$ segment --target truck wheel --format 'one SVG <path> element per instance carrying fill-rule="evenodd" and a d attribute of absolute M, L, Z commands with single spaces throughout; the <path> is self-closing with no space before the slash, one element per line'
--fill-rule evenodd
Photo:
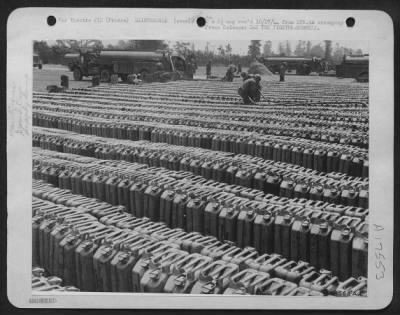
<path fill-rule="evenodd" d="M 368 82 L 369 79 L 368 72 L 363 72 L 359 74 L 358 74 L 356 78 L 356 81 L 359 82 Z"/>
<path fill-rule="evenodd" d="M 75 81 L 80 81 L 82 78 L 82 73 L 80 69 L 79 68 L 75 68 L 73 71 L 73 76 Z"/>
<path fill-rule="evenodd" d="M 100 74 L 101 82 L 109 82 L 111 78 L 111 72 L 107 69 L 103 69 Z"/>
<path fill-rule="evenodd" d="M 128 78 L 128 75 L 126 74 L 121 74 L 120 77 L 123 82 L 126 82 Z"/>

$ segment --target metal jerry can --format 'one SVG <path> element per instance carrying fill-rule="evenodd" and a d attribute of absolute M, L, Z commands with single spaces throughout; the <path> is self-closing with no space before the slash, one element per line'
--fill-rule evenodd
<path fill-rule="evenodd" d="M 274 249 L 274 220 L 276 218 L 272 215 L 271 211 L 258 211 L 254 220 L 253 227 L 253 245 L 259 253 L 272 253 Z"/>
<path fill-rule="evenodd" d="M 190 293 L 193 294 L 222 294 L 225 290 L 229 284 L 229 281 L 232 275 L 236 274 L 239 270 L 239 268 L 236 264 L 228 263 L 224 261 L 218 260 L 210 264 L 206 267 L 200 272 L 199 279 L 193 286 Z"/>
<path fill-rule="evenodd" d="M 103 239 L 101 244 L 95 253 L 93 257 L 94 272 L 95 276 L 96 287 L 96 291 L 105 292 L 112 292 L 111 267 L 111 262 L 113 258 L 117 253 L 119 249 L 120 244 L 129 242 L 130 240 L 134 240 L 138 238 L 137 233 L 131 232 L 121 231 L 121 233 L 112 237 Z"/>
<path fill-rule="evenodd" d="M 204 211 L 206 206 L 206 202 L 204 199 L 196 198 L 191 198 L 188 202 L 186 206 L 186 231 L 190 232 L 195 231 L 202 233 L 203 233 L 204 229 Z"/>
<path fill-rule="evenodd" d="M 247 268 L 251 268 L 260 271 L 265 272 L 271 275 L 272 277 L 275 273 L 275 269 L 279 266 L 285 264 L 287 261 L 287 259 L 277 254 L 263 254 L 261 256 L 246 260 L 244 264 Z"/>
<path fill-rule="evenodd" d="M 253 232 L 253 228 L 255 219 L 257 215 L 257 210 L 249 208 L 243 208 L 239 213 L 237 219 L 237 238 L 236 242 L 238 247 L 253 246 L 254 243 L 253 238 L 254 233 Z"/>
<path fill-rule="evenodd" d="M 165 222 L 168 227 L 172 227 L 173 226 L 172 221 L 172 215 L 173 201 L 175 197 L 175 191 L 170 188 L 166 188 L 168 189 L 164 190 L 160 197 L 160 221 Z"/>
<path fill-rule="evenodd" d="M 222 243 L 215 243 L 210 245 L 203 248 L 200 253 L 213 259 L 214 261 L 222 259 L 223 256 L 228 253 L 237 249 L 238 248 L 234 246 L 234 243 L 227 241 L 226 241 Z"/>
<path fill-rule="evenodd" d="M 266 183 L 265 184 L 265 188 L 264 192 L 267 193 L 277 195 L 279 195 L 280 187 L 281 181 L 282 183 L 282 178 L 277 174 L 273 172 L 268 172 L 267 175 Z"/>
<path fill-rule="evenodd" d="M 352 187 L 344 187 L 341 193 L 340 198 L 341 203 L 345 205 L 356 207 L 358 206 L 358 197 L 359 193 Z"/>
<path fill-rule="evenodd" d="M 361 277 L 367 277 L 368 271 L 368 246 L 369 224 L 365 222 L 361 222 L 355 229 L 355 236 L 353 240 L 352 247 L 352 276 L 356 278 Z"/>
<path fill-rule="evenodd" d="M 246 268 L 245 262 L 250 259 L 254 259 L 258 256 L 258 252 L 252 247 L 246 247 L 242 249 L 241 248 L 237 248 L 225 254 L 222 258 L 224 261 L 237 264 L 238 265 L 240 270 Z"/>
<path fill-rule="evenodd" d="M 186 228 L 186 205 L 189 200 L 189 196 L 185 193 L 179 190 L 177 190 L 173 200 L 172 211 L 172 227 L 177 227 L 181 228 L 185 230 Z"/>
<path fill-rule="evenodd" d="M 309 193 L 309 199 L 311 200 L 315 200 L 322 201 L 323 199 L 323 191 L 324 187 L 322 185 L 318 184 L 315 184 L 311 186 Z"/>
<path fill-rule="evenodd" d="M 336 295 L 336 290 L 339 284 L 338 277 L 332 276 L 332 272 L 324 269 L 321 269 L 319 272 L 315 271 L 311 271 L 311 272 L 303 276 L 299 283 L 299 287 L 304 287 L 314 291 L 320 292 L 324 295 Z"/>
<path fill-rule="evenodd" d="M 280 186 L 279 196 L 282 197 L 293 198 L 294 196 L 294 189 L 296 185 L 296 183 L 293 179 L 289 178 L 284 178 L 281 183 Z"/>
<path fill-rule="evenodd" d="M 237 218 L 239 214 L 239 210 L 237 206 L 224 206 L 219 214 L 218 223 L 218 235 L 219 240 L 228 240 L 236 243 L 237 235 L 237 228 L 236 226 L 237 222 Z"/>
<path fill-rule="evenodd" d="M 96 291 L 96 287 L 94 271 L 93 264 L 93 256 L 99 246 L 101 241 L 105 237 L 113 235 L 111 234 L 118 232 L 110 228 L 104 228 L 104 230 L 98 231 L 95 233 L 87 233 L 82 236 L 82 240 L 75 250 L 75 261 L 77 280 L 77 287 L 82 291 L 88 292 L 92 292 Z"/>
<path fill-rule="evenodd" d="M 143 275 L 140 281 L 140 292 L 162 293 L 165 285 L 171 273 L 170 266 L 183 258 L 189 254 L 184 251 L 176 249 L 171 249 L 166 251 L 161 259 L 155 257 L 150 260 L 149 268 Z"/>
<path fill-rule="evenodd" d="M 197 253 L 193 253 L 185 257 L 174 263 L 171 267 L 171 274 L 165 284 L 163 291 L 165 293 L 176 293 L 185 294 L 190 293 L 191 289 L 194 284 L 198 279 L 201 271 L 208 265 L 212 262 L 212 259 Z"/>
<path fill-rule="evenodd" d="M 340 281 L 344 281 L 351 276 L 352 243 L 354 236 L 354 228 L 361 222 L 361 218 L 342 216 L 337 219 L 334 224 L 334 228 L 331 234 L 330 253 L 330 269 L 333 273 L 333 274 L 337 275 Z"/>
<path fill-rule="evenodd" d="M 267 280 L 270 279 L 270 275 L 268 273 L 257 271 L 253 269 L 249 268 L 243 270 L 231 277 L 229 284 L 227 288 L 223 294 L 227 295 L 246 294 L 254 294 L 255 288 L 256 286 L 261 284 Z"/>
<path fill-rule="evenodd" d="M 141 182 L 136 182 L 131 186 L 129 191 L 130 195 L 130 206 L 131 214 L 139 218 L 144 216 L 144 193 L 147 187 L 148 187 L 145 183 Z"/>
<path fill-rule="evenodd" d="M 290 234 L 290 258 L 293 260 L 300 260 L 307 261 L 309 260 L 310 250 L 309 245 L 310 243 L 309 238 L 310 234 L 311 222 L 310 218 L 302 216 L 304 217 L 297 217 L 293 223 L 292 228 Z"/>
<path fill-rule="evenodd" d="M 148 217 L 152 220 L 155 221 L 159 221 L 160 213 L 160 198 L 163 191 L 164 190 L 160 187 L 153 184 L 150 184 L 146 189 L 144 192 L 144 197 L 143 212 L 144 216 Z"/>
<path fill-rule="evenodd" d="M 327 153 L 327 159 L 326 157 L 327 162 L 326 167 L 326 172 L 328 173 L 333 172 L 337 172 L 339 171 L 339 167 L 340 155 L 337 151 L 333 150 L 329 150 Z"/>
<path fill-rule="evenodd" d="M 326 220 L 318 220 L 312 223 L 310 229 L 310 253 L 309 260 L 312 265 L 319 269 L 330 269 L 330 238 L 332 230 L 332 223 Z"/>
<path fill-rule="evenodd" d="M 131 213 L 130 206 L 130 188 L 133 184 L 133 181 L 132 181 L 127 178 L 121 180 L 117 186 L 117 188 L 118 204 L 126 207 L 127 212 Z"/>
<path fill-rule="evenodd" d="M 291 282 L 278 278 L 271 278 L 265 282 L 260 285 L 255 286 L 255 294 L 258 295 L 274 295 L 283 296 L 287 295 L 298 287 L 295 283 Z"/>
<path fill-rule="evenodd" d="M 132 283 L 132 279 L 131 275 L 132 269 L 137 262 L 140 257 L 138 254 L 137 245 L 147 236 L 138 235 L 136 239 L 131 241 L 128 243 L 124 243 L 121 245 L 119 250 L 113 258 L 110 263 L 111 280 L 112 292 L 132 292 L 133 288 Z"/>
<path fill-rule="evenodd" d="M 316 269 L 308 263 L 300 260 L 297 262 L 292 260 L 282 265 L 276 267 L 275 270 L 275 276 L 282 279 L 292 282 L 297 283 L 298 285 L 299 282 L 303 277 L 305 275 Z"/>
<path fill-rule="evenodd" d="M 93 197 L 102 201 L 106 201 L 106 195 L 105 188 L 105 184 L 108 179 L 108 177 L 102 174 L 95 174 L 92 179 L 92 185 L 93 185 L 92 189 L 93 193 Z"/>
<path fill-rule="evenodd" d="M 353 296 L 366 297 L 367 295 L 367 278 L 361 276 L 357 278 L 351 277 L 345 281 L 340 283 L 336 289 L 336 296 L 343 297 Z"/>
<path fill-rule="evenodd" d="M 223 207 L 223 204 L 216 200 L 210 200 L 205 207 L 204 212 L 204 233 L 207 235 L 218 237 L 218 220 L 219 214 Z"/>
<path fill-rule="evenodd" d="M 274 233 L 274 253 L 281 254 L 285 257 L 290 258 L 290 238 L 292 225 L 295 220 L 293 214 L 288 211 L 283 210 L 275 216 Z"/>
<path fill-rule="evenodd" d="M 106 181 L 105 185 L 105 189 L 106 199 L 105 201 L 113 205 L 118 205 L 118 189 L 117 189 L 119 182 L 120 184 L 121 178 L 118 176 L 112 176 Z"/>

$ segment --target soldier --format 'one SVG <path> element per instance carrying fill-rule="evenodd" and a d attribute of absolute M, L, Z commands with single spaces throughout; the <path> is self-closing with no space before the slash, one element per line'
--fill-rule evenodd
<path fill-rule="evenodd" d="M 242 66 L 240 62 L 239 61 L 237 69 L 237 73 L 240 74 L 242 71 Z"/>
<path fill-rule="evenodd" d="M 211 61 L 208 61 L 207 65 L 206 66 L 206 76 L 208 79 L 211 75 Z"/>
<path fill-rule="evenodd" d="M 283 62 L 280 67 L 279 72 L 280 76 L 280 80 L 281 82 L 285 81 L 285 74 L 286 68 L 286 64 L 287 63 Z"/>
<path fill-rule="evenodd" d="M 223 81 L 232 82 L 234 77 L 234 73 L 236 72 L 236 68 L 233 64 L 229 65 L 225 76 L 222 80 Z"/>
<path fill-rule="evenodd" d="M 257 74 L 253 77 L 255 78 L 250 78 L 244 81 L 243 85 L 238 89 L 238 94 L 242 97 L 244 104 L 255 104 L 255 103 L 260 101 L 261 91 L 260 80 L 261 82 L 261 76 Z"/>

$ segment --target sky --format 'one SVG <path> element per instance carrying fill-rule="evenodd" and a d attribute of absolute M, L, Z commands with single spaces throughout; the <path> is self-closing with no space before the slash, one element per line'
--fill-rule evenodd
<path fill-rule="evenodd" d="M 219 41 L 213 41 L 197 40 L 195 41 L 184 41 L 186 42 L 193 43 L 196 49 L 204 49 L 208 41 L 209 44 L 209 49 L 217 52 L 217 49 L 220 45 L 225 46 L 229 43 L 231 44 L 233 54 L 237 54 L 246 55 L 248 51 L 248 47 L 250 43 L 250 40 L 241 40 Z M 341 41 L 333 41 L 332 44 L 333 49 L 335 48 L 337 42 L 341 46 L 346 47 L 354 49 L 352 50 L 362 49 L 363 53 L 369 53 L 369 42 L 364 40 L 354 41 L 347 41 L 343 40 Z M 279 42 L 286 42 L 286 40 L 278 41 L 274 40 L 272 43 L 273 50 L 276 54 L 278 51 Z M 293 52 L 298 42 L 299 41 L 294 40 L 290 40 L 290 44 Z M 103 44 L 115 44 L 119 41 L 115 40 L 103 40 Z M 315 45 L 319 43 L 324 47 L 323 41 L 311 41 L 312 45 Z M 168 40 L 169 46 L 173 46 L 174 42 Z M 261 41 L 262 47 L 265 41 Z"/>

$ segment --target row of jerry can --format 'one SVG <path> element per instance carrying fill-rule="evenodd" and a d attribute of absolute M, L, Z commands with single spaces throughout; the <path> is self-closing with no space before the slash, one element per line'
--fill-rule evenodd
<path fill-rule="evenodd" d="M 292 138 L 285 137 L 276 139 L 255 134 L 245 135 L 234 135 L 223 133 L 211 132 L 206 129 L 191 131 L 167 127 L 139 126 L 126 123 L 119 123 L 81 122 L 75 119 L 69 119 L 73 126 L 57 125 L 51 125 L 39 123 L 34 125 L 72 131 L 77 133 L 101 137 L 135 141 L 145 140 L 183 146 L 208 149 L 236 154 L 245 154 L 273 161 L 289 163 L 324 172 L 339 172 L 358 177 L 368 177 L 369 163 L 366 149 L 358 150 L 354 146 L 340 145 L 313 141 L 303 141 L 296 136 Z"/>
<path fill-rule="evenodd" d="M 96 225 L 77 225 L 69 219 L 76 215 L 76 210 L 53 204 L 53 209 L 47 208 L 52 205 L 42 200 L 34 200 L 37 211 L 33 221 L 33 235 L 39 234 L 40 243 L 33 248 L 41 254 L 36 262 L 51 274 L 64 280 L 65 285 L 78 287 L 82 291 L 117 292 L 177 293 L 190 294 L 243 294 L 272 295 L 350 295 L 357 291 L 359 295 L 366 295 L 367 281 L 365 277 L 349 277 L 342 282 L 338 277 L 323 269 L 319 271 L 308 262 L 288 260 L 277 254 L 265 254 L 260 256 L 253 247 L 240 248 L 229 242 L 222 242 L 210 236 L 205 237 L 195 233 L 186 233 L 179 229 L 157 229 L 151 231 L 145 227 L 148 222 L 144 221 L 129 230 L 123 223 L 124 218 L 113 222 L 107 214 L 95 212 L 96 208 L 92 206 L 91 213 L 99 220 Z M 131 221 L 139 219 L 130 216 Z"/>
<path fill-rule="evenodd" d="M 175 172 L 183 171 L 202 177 L 206 180 L 241 186 L 245 189 L 253 189 L 255 194 L 274 194 L 289 198 L 300 198 L 325 201 L 331 203 L 357 207 L 368 208 L 369 199 L 368 180 L 358 181 L 339 173 L 330 173 L 325 176 L 316 172 L 308 172 L 304 169 L 290 166 L 286 168 L 277 164 L 267 164 L 263 165 L 243 162 L 236 163 L 234 159 L 226 158 L 227 162 L 222 159 L 203 158 L 190 157 L 186 155 L 163 154 L 159 151 L 135 150 L 121 148 L 117 149 L 106 147 L 100 147 L 95 150 L 95 158 L 112 158 L 132 163 L 144 164 L 151 167 L 168 169 Z"/>
<path fill-rule="evenodd" d="M 287 130 L 293 131 L 293 129 L 304 128 L 309 132 L 314 133 L 315 127 L 332 132 L 337 131 L 339 136 L 345 138 L 346 133 L 368 133 L 368 123 L 350 121 L 351 119 L 346 117 L 337 122 L 336 116 L 332 116 L 326 119 L 315 118 L 308 118 L 304 112 L 298 112 L 279 114 L 269 113 L 268 116 L 263 115 L 257 116 L 257 120 L 254 119 L 254 115 L 245 115 L 241 112 L 235 115 L 230 114 L 213 110 L 203 111 L 190 111 L 179 109 L 153 109 L 141 106 L 129 106 L 131 111 L 127 114 L 126 109 L 122 110 L 120 104 L 113 106 L 112 104 L 102 105 L 95 105 L 84 103 L 74 103 L 80 106 L 76 107 L 70 104 L 58 104 L 53 102 L 51 103 L 41 103 L 35 106 L 35 110 L 49 110 L 97 116 L 97 113 L 101 113 L 101 117 L 119 119 L 123 119 L 122 114 L 132 120 L 143 121 L 166 122 L 173 124 L 182 124 L 190 126 L 198 124 L 204 127 L 232 130 L 237 130 L 241 128 L 257 132 L 271 133 L 274 126 L 280 127 L 284 125 Z M 133 111 L 135 115 L 130 114 Z"/>
<path fill-rule="evenodd" d="M 226 121 L 217 120 L 211 123 L 210 119 L 206 119 L 202 122 L 198 118 L 190 120 L 186 117 L 180 119 L 172 118 L 167 118 L 162 115 L 157 119 L 154 117 L 144 116 L 142 122 L 136 115 L 129 118 L 129 115 L 123 112 L 119 115 L 110 115 L 110 118 L 97 117 L 90 111 L 79 113 L 71 113 L 71 108 L 66 108 L 62 116 L 59 116 L 59 111 L 55 112 L 48 110 L 40 110 L 36 109 L 33 114 L 33 125 L 46 127 L 63 129 L 83 133 L 101 135 L 107 137 L 135 140 L 137 135 L 139 140 L 150 140 L 151 126 L 161 126 L 174 129 L 177 125 L 191 132 L 211 130 L 215 130 L 222 133 L 229 132 L 243 132 L 264 138 L 267 136 L 282 136 L 307 140 L 313 140 L 315 145 L 340 144 L 357 148 L 366 149 L 370 145 L 367 131 L 350 131 L 344 132 L 338 129 L 332 129 L 324 128 L 322 132 L 320 127 L 292 127 L 282 124 L 264 124 L 265 128 L 253 123 L 244 123 L 240 124 Z M 117 134 L 113 131 L 116 125 L 122 126 L 122 133 Z M 201 143 L 201 147 L 207 148 L 211 148 L 211 141 Z M 105 116 L 104 112 L 99 112 L 97 116 Z M 139 133 L 135 132 L 134 129 L 139 129 Z"/>
<path fill-rule="evenodd" d="M 45 276 L 46 273 L 44 269 L 36 266 L 32 268 L 32 272 L 31 287 L 33 291 L 61 291 L 76 292 L 81 290 L 73 286 L 63 286 L 62 283 L 63 282 L 61 278 L 54 276 Z"/>
<path fill-rule="evenodd" d="M 200 198 L 202 191 L 198 190 L 192 194 L 168 189 L 162 192 L 154 186 L 150 186 L 134 197 L 135 211 L 130 212 L 129 206 L 116 208 L 110 204 L 97 202 L 87 197 L 82 199 L 78 209 L 98 208 L 103 217 L 100 221 L 106 224 L 112 224 L 116 222 L 124 222 L 118 227 L 131 229 L 141 225 L 140 233 L 150 234 L 157 231 L 169 234 L 172 230 L 187 234 L 193 233 L 193 240 L 208 242 L 210 237 L 223 241 L 233 242 L 240 248 L 252 247 L 261 253 L 277 253 L 288 259 L 309 261 L 318 268 L 330 269 L 342 280 L 352 276 L 367 276 L 368 224 L 363 216 L 357 216 L 356 209 L 350 207 L 343 213 L 335 212 L 338 208 L 319 209 L 292 205 L 280 205 L 240 198 L 228 193 L 207 194 L 206 198 Z M 34 195 L 57 203 L 66 204 L 76 196 L 62 189 L 58 189 L 43 183 L 34 181 Z M 77 217 L 82 219 L 85 215 L 81 214 Z M 97 215 L 97 210 L 91 210 Z M 45 194 L 46 189 L 51 193 Z"/>
<path fill-rule="evenodd" d="M 165 160 L 166 156 L 178 158 L 186 157 L 196 159 L 222 162 L 224 164 L 229 164 L 234 162 L 241 163 L 248 160 L 248 167 L 255 163 L 260 167 L 266 165 L 279 167 L 280 163 L 284 166 L 293 165 L 297 167 L 297 171 L 315 170 L 314 175 L 329 173 L 338 173 L 350 175 L 356 178 L 360 177 L 368 178 L 369 163 L 368 159 L 358 157 L 351 154 L 341 154 L 337 151 L 315 150 L 309 149 L 299 146 L 285 145 L 269 142 L 251 141 L 252 150 L 248 150 L 246 143 L 232 141 L 238 146 L 237 152 L 221 151 L 214 147 L 215 152 L 205 149 L 186 147 L 187 143 L 177 143 L 168 147 L 163 140 L 155 139 L 151 143 L 143 141 L 130 143 L 126 141 L 117 142 L 97 137 L 89 137 L 72 133 L 60 135 L 55 131 L 40 128 L 34 130 L 33 145 L 45 149 L 88 156 L 104 159 L 121 159 L 160 166 L 162 157 Z M 165 161 L 162 167 L 173 168 L 173 166 L 165 165 Z M 217 139 L 222 137 L 214 136 L 213 141 Z M 250 155 L 255 159 L 249 159 Z"/>
<path fill-rule="evenodd" d="M 109 99 L 96 99 L 92 96 L 80 101 L 80 96 L 72 96 L 68 103 L 57 98 L 49 99 L 34 97 L 34 107 L 40 109 L 46 109 L 52 106 L 56 106 L 55 109 L 60 110 L 67 107 L 72 111 L 79 113 L 83 110 L 90 110 L 94 113 L 101 111 L 112 114 L 121 114 L 121 111 L 137 112 L 140 117 L 149 113 L 154 117 L 158 117 L 162 114 L 169 118 L 180 117 L 186 114 L 188 119 L 192 119 L 192 117 L 210 118 L 215 120 L 220 118 L 226 121 L 238 121 L 247 122 L 253 117 L 258 117 L 269 122 L 277 123 L 286 121 L 291 118 L 299 117 L 299 121 L 310 122 L 314 119 L 321 122 L 336 122 L 340 117 L 348 118 L 347 112 L 349 112 L 352 122 L 361 121 L 361 124 L 365 123 L 368 111 L 366 108 L 355 108 L 344 111 L 338 115 L 336 108 L 331 107 L 329 103 L 322 107 L 315 106 L 309 107 L 299 104 L 288 108 L 284 106 L 272 104 L 266 107 L 247 108 L 242 105 L 232 107 L 226 106 L 219 106 L 222 104 L 208 104 L 203 102 L 202 104 L 172 103 L 167 99 L 161 101 L 141 99 L 140 104 L 131 100 L 113 102 L 112 97 Z M 307 115 L 309 111 L 318 113 L 317 118 L 312 118 Z"/>
<path fill-rule="evenodd" d="M 46 181 L 59 188 L 69 190 L 73 193 L 83 195 L 89 198 L 95 198 L 116 205 L 122 205 L 126 207 L 127 211 L 137 216 L 149 216 L 155 219 L 160 217 L 162 203 L 168 199 L 173 199 L 177 193 L 185 195 L 187 199 L 194 194 L 197 198 L 210 200 L 215 196 L 224 196 L 225 200 L 235 198 L 241 200 L 267 203 L 269 205 L 290 205 L 338 213 L 344 215 L 364 218 L 368 216 L 369 212 L 368 208 L 337 204 L 318 199 L 310 200 L 303 198 L 288 198 L 287 187 L 282 187 L 284 193 L 279 197 L 272 194 L 265 194 L 259 190 L 247 188 L 237 185 L 230 185 L 205 179 L 199 176 L 194 176 L 190 173 L 169 171 L 164 169 L 164 172 L 149 168 L 140 168 L 140 164 L 133 164 L 128 166 L 137 166 L 136 170 L 125 167 L 123 172 L 116 173 L 113 167 L 101 166 L 82 167 L 66 166 L 64 161 L 55 159 L 51 160 L 47 158 L 47 162 L 51 162 L 51 165 L 35 165 L 33 169 L 33 178 Z"/>
<path fill-rule="evenodd" d="M 314 103 L 312 107 L 302 104 L 293 105 L 289 107 L 271 103 L 270 106 L 261 108 L 258 106 L 254 107 L 241 105 L 228 108 L 220 103 L 209 100 L 209 103 L 202 102 L 187 104 L 187 102 L 171 102 L 171 100 L 165 99 L 161 102 L 156 99 L 142 99 L 143 104 L 138 104 L 129 99 L 123 100 L 118 99 L 118 103 L 113 101 L 113 97 L 107 98 L 91 95 L 83 98 L 77 94 L 69 96 L 68 106 L 72 109 L 86 106 L 97 110 L 120 110 L 122 105 L 127 109 L 138 111 L 139 113 L 144 112 L 144 108 L 149 113 L 157 113 L 184 114 L 192 116 L 199 116 L 204 117 L 205 115 L 217 117 L 223 116 L 227 120 L 252 121 L 257 118 L 256 122 L 262 122 L 267 121 L 272 118 L 282 119 L 282 117 L 296 119 L 298 116 L 300 121 L 306 121 L 312 119 L 326 121 L 331 121 L 359 123 L 368 123 L 368 108 L 358 106 L 351 108 L 349 103 L 345 104 L 341 103 Z M 35 108 L 42 109 L 48 108 L 49 104 L 57 104 L 61 99 L 59 95 L 39 94 L 35 92 L 33 96 Z M 331 105 L 347 105 L 341 111 L 337 111 L 337 106 Z"/>
<path fill-rule="evenodd" d="M 63 96 L 79 95 L 92 97 L 105 98 L 115 97 L 116 101 L 130 100 L 136 96 L 145 101 L 154 99 L 160 101 L 171 99 L 171 103 L 182 101 L 190 102 L 190 100 L 197 100 L 205 103 L 215 99 L 217 103 L 230 105 L 233 102 L 239 102 L 235 87 L 238 82 L 234 82 L 180 81 L 178 82 L 172 82 L 148 85 L 142 85 L 134 89 L 126 85 L 100 86 L 93 89 L 82 88 L 72 89 L 65 92 Z M 306 104 L 311 108 L 322 105 L 340 108 L 364 108 L 368 106 L 368 86 L 359 86 L 325 83 L 327 82 L 293 82 L 290 84 L 282 85 L 274 81 L 269 81 L 267 89 L 263 92 L 269 101 L 278 104 L 284 104 L 294 106 L 297 104 Z M 262 106 L 256 104 L 248 106 L 251 108 L 258 108 Z"/>

